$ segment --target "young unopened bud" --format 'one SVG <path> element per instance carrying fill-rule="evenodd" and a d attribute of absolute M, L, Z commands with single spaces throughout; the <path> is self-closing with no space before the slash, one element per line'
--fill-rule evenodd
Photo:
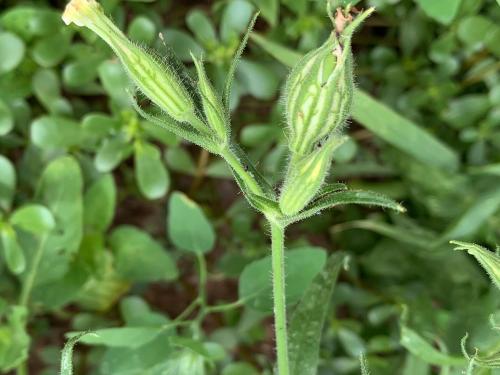
<path fill-rule="evenodd" d="M 301 155 L 306 155 L 313 151 L 319 141 L 332 134 L 346 122 L 351 107 L 354 90 L 351 45 L 351 38 L 355 28 L 374 10 L 372 9 L 360 14 L 354 20 L 350 14 L 347 18 L 339 8 L 337 15 L 333 20 L 335 29 L 329 38 L 322 46 L 306 55 L 293 69 L 287 81 L 286 88 L 286 103 L 287 123 L 289 127 L 289 147 L 292 152 Z"/>
<path fill-rule="evenodd" d="M 220 98 L 215 91 L 205 71 L 202 61 L 197 59 L 192 53 L 191 55 L 198 74 L 198 86 L 203 106 L 203 110 L 208 124 L 215 132 L 218 138 L 224 141 L 229 139 L 230 131 L 229 120 L 227 114 Z"/>
<path fill-rule="evenodd" d="M 306 155 L 313 151 L 319 141 L 323 139 L 345 123 L 352 100 L 353 84 L 351 61 L 350 57 L 346 50 L 342 53 L 338 53 L 341 47 L 335 38 L 331 36 L 321 47 L 305 56 L 293 70 L 287 81 L 287 93 L 286 110 L 290 136 L 289 145 L 291 151 L 299 155 Z"/>
<path fill-rule="evenodd" d="M 329 169 L 333 150 L 343 142 L 339 131 L 345 122 L 350 112 L 354 90 L 351 45 L 351 38 L 354 31 L 368 15 L 373 12 L 373 8 L 357 14 L 354 19 L 349 6 L 344 10 L 338 9 L 335 16 L 329 7 L 328 11 L 334 26 L 334 30 L 329 38 L 322 46 L 306 55 L 293 69 L 287 81 L 286 92 L 286 110 L 289 129 L 289 146 L 291 157 L 279 203 L 281 211 L 288 216 L 296 215 L 315 197 L 324 181 Z"/>
<path fill-rule="evenodd" d="M 73 23 L 81 27 L 86 27 L 93 31 L 109 45 L 120 59 L 130 77 L 138 87 L 149 99 L 177 121 L 194 123 L 195 127 L 200 121 L 196 119 L 194 102 L 183 85 L 180 79 L 174 71 L 167 66 L 161 63 L 149 53 L 130 41 L 126 37 L 105 15 L 100 5 L 94 0 L 72 0 L 66 7 L 62 17 L 63 21 L 68 25 Z"/>
<path fill-rule="evenodd" d="M 291 216 L 298 213 L 315 197 L 323 183 L 331 163 L 333 151 L 344 142 L 344 138 L 333 138 L 327 143 L 319 147 L 307 156 L 299 156 L 297 155 L 290 160 L 284 186 L 281 193 L 279 203 L 282 213 L 287 216 Z"/>

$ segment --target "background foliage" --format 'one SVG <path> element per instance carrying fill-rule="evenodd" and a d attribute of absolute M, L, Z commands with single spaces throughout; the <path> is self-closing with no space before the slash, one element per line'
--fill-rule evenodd
<path fill-rule="evenodd" d="M 95 330 L 100 336 L 84 336 L 74 352 L 76 374 L 271 374 L 273 355 L 267 228 L 243 200 L 223 163 L 139 118 L 127 97 L 128 78 L 109 49 L 90 32 L 65 27 L 60 19 L 64 1 L 2 1 L 0 7 L 0 370 L 6 374 L 28 358 L 31 374 L 55 374 L 59 365 L 59 351 L 72 332 Z M 377 12 L 354 38 L 358 87 L 348 141 L 336 152 L 331 181 L 381 192 L 403 203 L 408 210 L 405 216 L 354 205 L 324 213 L 291 228 L 288 237 L 288 302 L 296 304 L 327 262 L 327 254 L 348 254 L 332 296 L 317 292 L 325 311 L 297 311 L 297 315 L 324 314 L 326 320 L 319 360 L 319 374 L 359 374 L 359 354 L 365 353 L 372 374 L 460 374 L 468 365 L 460 350 L 460 339 L 468 332 L 467 347 L 487 356 L 500 350 L 498 333 L 491 329 L 490 314 L 500 322 L 500 294 L 475 259 L 465 252 L 454 252 L 449 240 L 473 241 L 493 250 L 500 241 L 500 8 L 494 0 L 354 0 L 358 7 L 377 6 Z M 136 1 L 102 0 L 103 7 L 132 40 L 166 54 L 162 38 L 192 70 L 190 52 L 204 56 L 210 76 L 221 90 L 230 61 L 255 10 L 262 13 L 238 69 L 232 99 L 234 134 L 273 183 L 282 179 L 285 153 L 281 91 L 288 70 L 302 54 L 318 46 L 328 34 L 329 23 L 322 1 L 288 0 L 175 1 Z M 200 299 L 207 302 L 206 314 L 192 315 L 189 304 Z M 476 367 L 474 374 L 498 374 L 500 370 Z M 320 278 L 315 281 L 333 287 L 334 280 Z M 291 327 L 299 327 L 306 319 L 291 319 Z"/>

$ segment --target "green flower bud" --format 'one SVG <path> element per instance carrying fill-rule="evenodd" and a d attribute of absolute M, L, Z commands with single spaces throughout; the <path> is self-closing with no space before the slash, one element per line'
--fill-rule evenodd
<path fill-rule="evenodd" d="M 202 61 L 198 60 L 192 53 L 191 55 L 198 74 L 198 87 L 201 97 L 204 113 L 208 124 L 215 132 L 220 139 L 225 141 L 229 139 L 230 133 L 229 119 L 220 98 L 216 93 L 211 83 L 206 74 Z"/>
<path fill-rule="evenodd" d="M 344 138 L 334 138 L 323 146 L 319 146 L 316 150 L 306 156 L 297 156 L 291 158 L 288 168 L 286 179 L 280 197 L 279 203 L 282 213 L 287 216 L 291 216 L 300 212 L 317 194 L 323 183 L 331 163 L 333 151 L 344 142 Z"/>
<path fill-rule="evenodd" d="M 289 148 L 294 154 L 306 155 L 314 150 L 318 142 L 332 135 L 342 127 L 348 117 L 352 103 L 354 87 L 351 42 L 352 34 L 362 21 L 374 11 L 373 7 L 359 14 L 354 19 L 350 12 L 350 7 L 344 12 L 339 8 L 335 17 L 331 14 L 334 30 L 322 46 L 304 56 L 294 68 L 289 76 L 286 86 L 286 106 L 287 122 L 289 129 Z"/>
<path fill-rule="evenodd" d="M 339 128 L 345 123 L 351 106 L 354 86 L 352 72 L 352 60 L 349 48 L 342 48 L 338 39 L 332 35 L 322 46 L 306 55 L 296 66 L 292 71 L 287 81 L 286 111 L 289 130 L 289 147 L 292 152 L 301 155 L 306 155 L 313 151 L 319 141 L 332 134 L 334 130 Z"/>
<path fill-rule="evenodd" d="M 195 104 L 179 78 L 173 70 L 160 62 L 152 55 L 130 41 L 105 15 L 100 5 L 94 0 L 73 0 L 68 3 L 62 17 L 64 22 L 68 25 L 73 23 L 81 27 L 89 28 L 105 41 L 114 51 L 121 61 L 132 80 L 147 97 L 174 119 L 181 122 L 188 122 L 198 128 L 203 128 L 195 115 Z"/>
<path fill-rule="evenodd" d="M 358 14 L 355 19 L 350 13 L 351 8 L 347 7 L 344 12 L 339 8 L 334 16 L 329 8 L 329 14 L 333 22 L 335 30 L 322 46 L 306 55 L 293 69 L 287 81 L 286 90 L 286 103 L 287 123 L 289 127 L 289 148 L 291 152 L 291 158 L 279 202 L 281 211 L 288 216 L 297 214 L 315 197 L 327 175 L 334 149 L 343 142 L 340 136 L 340 130 L 349 115 L 354 91 L 351 45 L 351 38 L 354 31 L 368 15 L 373 12 L 373 8 Z"/>

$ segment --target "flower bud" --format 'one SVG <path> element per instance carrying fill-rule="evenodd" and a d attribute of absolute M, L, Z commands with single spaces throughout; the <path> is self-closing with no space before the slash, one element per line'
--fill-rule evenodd
<path fill-rule="evenodd" d="M 195 115 L 195 104 L 180 79 L 174 71 L 160 62 L 152 55 L 130 41 L 105 15 L 100 5 L 94 0 L 72 0 L 66 7 L 62 17 L 63 21 L 68 25 L 72 23 L 78 26 L 89 28 L 105 41 L 113 50 L 120 59 L 130 77 L 143 93 L 170 116 L 177 121 L 194 123 L 195 127 L 199 122 Z"/>
<path fill-rule="evenodd" d="M 198 60 L 192 53 L 191 55 L 198 74 L 198 87 L 200 94 L 204 113 L 208 124 L 215 132 L 220 140 L 228 140 L 230 133 L 229 119 L 220 98 L 216 93 L 211 83 L 206 74 L 202 61 Z"/>
<path fill-rule="evenodd" d="M 348 48 L 341 51 L 340 41 L 332 35 L 321 47 L 305 56 L 293 70 L 288 79 L 287 84 L 286 110 L 290 136 L 289 141 L 289 147 L 292 152 L 301 155 L 306 155 L 313 151 L 318 142 L 331 134 L 345 123 L 351 106 L 353 94 L 352 60 Z"/>
<path fill-rule="evenodd" d="M 324 181 L 329 169 L 333 152 L 343 141 L 340 135 L 340 129 L 346 121 L 350 111 L 354 90 L 351 45 L 351 38 L 354 31 L 368 15 L 373 12 L 373 8 L 358 14 L 355 19 L 351 14 L 351 7 L 347 6 L 345 10 L 338 8 L 335 17 L 328 7 L 328 11 L 334 26 L 334 31 L 322 46 L 306 55 L 293 69 L 287 81 L 286 90 L 286 104 L 287 122 L 289 129 L 289 148 L 292 154 L 279 203 L 282 213 L 289 216 L 299 213 L 316 195 Z"/>
<path fill-rule="evenodd" d="M 333 138 L 326 144 L 318 147 L 315 151 L 306 156 L 297 156 L 291 158 L 288 168 L 286 179 L 280 197 L 279 203 L 282 213 L 287 216 L 291 216 L 296 214 L 304 208 L 316 195 L 323 183 L 331 163 L 333 151 L 344 142 L 344 138 Z"/>

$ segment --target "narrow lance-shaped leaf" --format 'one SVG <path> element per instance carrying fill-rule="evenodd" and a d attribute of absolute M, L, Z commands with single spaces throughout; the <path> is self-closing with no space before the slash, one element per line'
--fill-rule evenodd
<path fill-rule="evenodd" d="M 448 355 L 441 352 L 436 349 L 419 335 L 419 334 L 402 323 L 401 328 L 401 345 L 407 349 L 408 351 L 430 364 L 442 366 L 463 366 L 467 363 L 464 358 Z"/>
<path fill-rule="evenodd" d="M 454 250 L 466 250 L 469 254 L 473 255 L 489 275 L 493 283 L 500 289 L 500 256 L 477 244 L 459 241 L 450 241 L 450 243 L 457 245 Z"/>
<path fill-rule="evenodd" d="M 489 217 L 491 217 L 497 211 L 500 206 L 500 190 L 496 186 L 495 188 L 479 196 L 477 200 L 469 207 L 465 211 L 446 231 L 439 240 L 438 243 L 444 243 L 449 240 L 471 236 L 477 232 Z"/>
<path fill-rule="evenodd" d="M 313 375 L 317 374 L 317 367 L 319 359 L 319 351 L 322 331 L 327 313 L 330 299 L 340 270 L 344 260 L 345 254 L 337 253 L 330 256 L 323 270 L 316 277 L 304 295 L 293 314 L 289 329 L 289 335 L 290 339 L 289 346 L 290 358 L 292 374 Z"/>
<path fill-rule="evenodd" d="M 285 220 L 286 225 L 308 218 L 320 212 L 325 209 L 346 204 L 357 204 L 382 207 L 392 209 L 401 212 L 405 212 L 405 208 L 391 199 L 380 194 L 368 191 L 349 190 L 345 191 L 334 192 L 323 197 L 314 202 L 307 208 L 299 214 L 286 219 Z"/>
<path fill-rule="evenodd" d="M 234 56 L 232 61 L 227 75 L 223 98 L 224 102 L 223 103 L 229 115 L 231 89 L 234 77 L 239 60 L 247 44 L 250 35 L 254 27 L 256 21 L 259 15 L 258 11 L 253 17 L 239 46 Z"/>

